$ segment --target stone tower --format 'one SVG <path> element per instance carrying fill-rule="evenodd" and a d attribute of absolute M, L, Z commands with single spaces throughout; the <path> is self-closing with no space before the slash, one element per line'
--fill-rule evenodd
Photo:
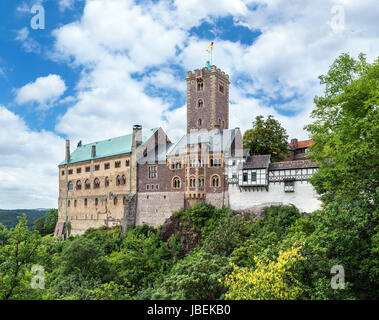
<path fill-rule="evenodd" d="M 202 129 L 211 130 L 215 128 L 228 129 L 229 123 L 229 75 L 226 74 L 214 65 L 213 64 L 209 70 L 205 67 L 200 70 L 198 68 L 193 72 L 189 71 L 186 76 L 187 86 L 187 134 L 192 130 L 198 130 Z"/>

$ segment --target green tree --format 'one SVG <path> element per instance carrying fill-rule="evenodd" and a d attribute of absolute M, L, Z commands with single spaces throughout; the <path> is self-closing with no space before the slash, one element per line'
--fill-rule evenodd
<path fill-rule="evenodd" d="M 218 278 L 223 278 L 227 273 L 231 271 L 227 258 L 211 254 L 202 250 L 197 250 L 187 256 L 176 264 L 165 278 L 163 282 L 152 294 L 152 299 L 182 299 L 187 300 L 218 299 L 222 299 L 225 292 L 224 286 L 218 282 Z"/>
<path fill-rule="evenodd" d="M 37 232 L 31 232 L 28 228 L 26 219 L 26 215 L 23 215 L 16 226 L 8 231 L 1 227 L 1 236 L 2 246 L 0 246 L 0 300 L 19 299 L 33 299 L 38 298 L 40 294 L 39 289 L 33 289 L 30 284 L 32 276 L 31 271 L 32 266 L 36 260 L 38 249 L 41 239 Z"/>
<path fill-rule="evenodd" d="M 34 230 L 36 230 L 43 236 L 54 233 L 55 227 L 58 220 L 58 210 L 56 209 L 50 209 L 46 214 L 46 215 L 47 216 L 38 218 L 34 223 Z"/>
<path fill-rule="evenodd" d="M 296 279 L 296 275 L 292 269 L 295 264 L 304 259 L 300 253 L 301 247 L 294 245 L 290 250 L 279 253 L 278 258 L 273 261 L 268 260 L 264 261 L 256 258 L 256 266 L 253 270 L 247 267 L 241 268 L 233 265 L 233 272 L 225 277 L 225 281 L 220 280 L 221 283 L 224 283 L 228 290 L 225 296 L 226 299 L 241 300 L 292 300 L 298 298 L 302 291 L 300 282 Z"/>
<path fill-rule="evenodd" d="M 262 155 L 267 154 L 271 155 L 273 161 L 282 161 L 289 155 L 288 144 L 288 136 L 285 129 L 281 125 L 273 116 L 269 115 L 266 121 L 262 115 L 256 117 L 255 121 L 253 123 L 253 128 L 246 131 L 243 137 L 243 147 L 248 148 L 253 155 Z"/>
<path fill-rule="evenodd" d="M 367 203 L 371 203 L 373 209 L 378 206 L 379 166 L 378 148 L 379 142 L 379 58 L 372 64 L 367 63 L 362 53 L 357 61 L 346 53 L 335 60 L 327 74 L 320 76 L 321 84 L 325 85 L 324 95 L 313 99 L 316 106 L 310 116 L 316 120 L 306 127 L 315 143 L 311 148 L 311 158 L 318 163 L 319 169 L 312 177 L 311 182 L 324 201 L 328 202 L 338 200 L 351 202 L 360 199 Z"/>

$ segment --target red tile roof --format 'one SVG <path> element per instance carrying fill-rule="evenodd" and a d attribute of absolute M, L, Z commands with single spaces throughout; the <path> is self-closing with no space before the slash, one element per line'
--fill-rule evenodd
<path fill-rule="evenodd" d="M 297 141 L 297 144 L 296 149 L 306 148 L 311 146 L 314 143 L 312 139 L 307 139 L 309 140 Z M 289 147 L 293 148 L 291 143 L 288 143 Z"/>

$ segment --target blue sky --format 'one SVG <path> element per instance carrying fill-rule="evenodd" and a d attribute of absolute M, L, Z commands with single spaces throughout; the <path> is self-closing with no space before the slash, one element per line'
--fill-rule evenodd
<path fill-rule="evenodd" d="M 363 51 L 371 61 L 379 54 L 376 1 L 330 0 L 311 1 L 289 0 L 210 0 L 206 1 L 194 0 L 138 1 L 126 0 L 4 0 L 0 2 L 0 145 L 0 208 L 57 207 L 57 165 L 64 157 L 64 139 L 69 138 L 74 146 L 81 139 L 84 143 L 129 133 L 133 124 L 140 123 L 146 128 L 162 126 L 174 142 L 185 130 L 185 113 L 186 95 L 185 72 L 205 66 L 207 46 L 214 41 L 213 63 L 230 75 L 230 125 L 246 130 L 257 115 L 274 115 L 285 127 L 290 137 L 309 138 L 302 127 L 311 121 L 309 114 L 312 109 L 314 96 L 323 92 L 317 77 L 325 72 L 339 54 L 347 52 L 354 56 Z M 35 14 L 30 12 L 33 5 L 42 5 L 45 12 L 45 29 L 32 30 L 30 22 Z M 335 8 L 343 22 L 336 25 Z"/>

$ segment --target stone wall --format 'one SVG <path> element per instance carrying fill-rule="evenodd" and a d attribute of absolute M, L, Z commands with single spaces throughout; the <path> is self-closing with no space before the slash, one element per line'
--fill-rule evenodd
<path fill-rule="evenodd" d="M 137 209 L 137 215 L 136 224 L 141 225 L 145 223 L 152 226 L 157 227 L 163 224 L 165 220 L 171 216 L 175 212 L 183 208 L 184 208 L 184 192 L 138 192 Z"/>

